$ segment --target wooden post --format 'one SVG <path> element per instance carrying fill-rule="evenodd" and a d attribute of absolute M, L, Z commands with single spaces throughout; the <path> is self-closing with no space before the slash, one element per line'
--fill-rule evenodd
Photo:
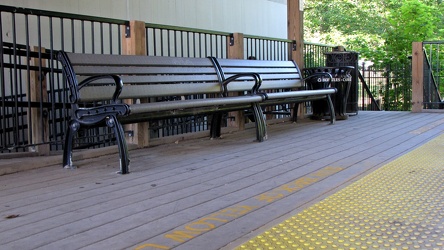
<path fill-rule="evenodd" d="M 233 59 L 244 59 L 244 37 L 242 33 L 233 33 L 226 39 L 228 39 L 227 43 L 229 44 L 228 49 L 228 58 Z"/>
<path fill-rule="evenodd" d="M 291 54 L 292 58 L 298 65 L 301 69 L 304 68 L 303 51 L 304 47 L 303 30 L 303 0 L 287 0 L 288 35 L 288 39 L 295 41 L 296 44 L 292 48 Z"/>
<path fill-rule="evenodd" d="M 136 21 L 134 20 L 129 22 L 129 24 L 123 27 L 122 50 L 122 54 L 127 55 L 147 55 L 146 44 L 146 34 L 145 23 L 142 21 Z M 149 122 L 142 122 L 140 123 L 126 125 L 124 128 L 125 131 L 129 131 L 130 133 L 125 135 L 128 143 L 136 144 L 139 148 L 149 146 Z M 126 103 L 131 104 L 137 100 L 125 100 Z M 147 102 L 147 100 L 141 99 L 140 102 Z"/>
<path fill-rule="evenodd" d="M 424 55 L 423 46 L 422 42 L 413 42 L 412 47 L 412 112 L 422 112 L 423 110 L 424 84 Z"/>
<path fill-rule="evenodd" d="M 303 57 L 304 53 L 303 23 L 303 0 L 287 0 L 287 15 L 288 25 L 287 29 L 288 33 L 288 39 L 295 41 L 291 49 L 291 57 L 293 61 L 295 61 L 301 70 L 304 68 L 304 61 Z M 292 112 L 297 112 L 298 117 L 303 118 L 306 112 L 305 111 L 306 108 L 305 105 L 299 105 L 299 110 Z"/>
<path fill-rule="evenodd" d="M 234 33 L 227 38 L 228 39 L 227 44 L 229 45 L 227 50 L 228 58 L 233 59 L 244 59 L 244 37 L 242 33 Z M 245 121 L 244 112 L 242 111 L 238 111 L 236 112 L 229 112 L 229 117 L 234 117 L 234 120 L 229 119 L 228 124 L 228 126 L 232 127 L 236 127 L 240 129 L 238 130 L 243 130 L 245 127 Z"/>
<path fill-rule="evenodd" d="M 28 117 L 28 126 L 29 124 L 28 133 L 28 137 L 31 141 L 30 145 L 31 144 L 36 144 L 45 143 L 49 142 L 49 136 L 48 117 L 47 112 L 45 115 L 45 110 L 35 107 L 31 107 L 33 108 L 28 108 L 28 114 L 31 114 Z M 42 72 L 31 70 L 30 73 L 30 90 L 29 97 L 31 102 L 47 102 L 48 98 L 47 85 L 45 77 Z M 38 153 L 40 155 L 49 155 L 50 149 L 50 144 L 41 144 L 29 149 Z M 34 57 L 30 59 L 30 65 L 37 67 L 46 67 L 46 63 L 45 59 L 41 59 Z M 39 52 L 39 47 L 35 46 L 30 49 L 34 52 Z M 40 48 L 41 53 L 45 52 L 45 48 Z"/>

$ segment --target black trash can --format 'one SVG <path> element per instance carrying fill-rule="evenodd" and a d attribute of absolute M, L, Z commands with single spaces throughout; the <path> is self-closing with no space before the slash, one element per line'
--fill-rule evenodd
<path fill-rule="evenodd" d="M 348 119 L 347 109 L 347 101 L 350 91 L 352 80 L 351 72 L 355 69 L 351 66 L 344 66 L 342 67 L 320 67 L 306 68 L 303 70 L 305 78 L 311 76 L 310 78 L 306 80 L 308 90 L 309 89 L 317 89 L 329 87 L 333 87 L 337 89 L 337 93 L 331 96 L 335 111 L 336 119 L 341 120 Z M 312 102 L 312 119 L 328 119 L 330 115 L 328 105 L 326 100 L 317 100 Z M 332 76 L 331 81 L 329 76 L 321 73 L 328 73 Z"/>
<path fill-rule="evenodd" d="M 347 100 L 346 113 L 358 115 L 358 69 L 359 53 L 352 51 L 336 51 L 332 52 L 327 52 L 323 54 L 326 56 L 326 67 L 332 67 L 351 66 L 355 69 L 351 71 L 351 78 L 352 76 L 350 90 Z"/>

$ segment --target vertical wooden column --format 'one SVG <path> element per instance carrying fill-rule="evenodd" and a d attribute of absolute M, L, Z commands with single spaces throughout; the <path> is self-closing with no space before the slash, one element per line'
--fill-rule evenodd
<path fill-rule="evenodd" d="M 423 46 L 422 42 L 413 42 L 412 47 L 412 112 L 422 112 L 423 108 L 424 86 L 424 57 Z"/>
<path fill-rule="evenodd" d="M 147 55 L 146 44 L 146 34 L 145 23 L 142 21 L 134 21 L 130 21 L 128 25 L 123 27 L 122 50 L 122 54 L 127 55 Z M 139 147 L 144 147 L 149 146 L 149 122 L 140 122 L 142 123 L 130 124 L 125 126 L 124 131 L 130 131 L 130 133 L 126 133 L 126 138 L 128 143 L 136 144 Z M 125 100 L 126 103 L 131 104 L 137 100 Z M 145 102 L 148 100 L 142 100 L 141 98 L 140 102 Z"/>
<path fill-rule="evenodd" d="M 291 49 L 291 57 L 293 61 L 295 61 L 301 70 L 304 68 L 304 61 L 303 57 L 304 53 L 303 22 L 303 0 L 287 0 L 287 17 L 288 25 L 287 29 L 288 35 L 288 39 L 295 41 Z M 298 117 L 303 118 L 305 113 L 305 105 L 299 105 L 299 110 L 295 110 L 292 112 L 297 112 Z"/>
<path fill-rule="evenodd" d="M 228 39 L 227 43 L 229 44 L 228 49 L 228 58 L 233 59 L 244 59 L 244 38 L 243 33 L 233 33 L 232 35 L 227 38 Z"/>
<path fill-rule="evenodd" d="M 296 42 L 295 47 L 294 45 L 291 52 L 292 58 L 298 65 L 301 69 L 304 68 L 303 51 L 304 46 L 303 31 L 303 0 L 287 0 L 287 4 L 288 32 L 288 39 Z"/>
<path fill-rule="evenodd" d="M 228 39 L 227 44 L 229 45 L 228 48 L 227 55 L 228 53 L 228 58 L 233 59 L 244 59 L 244 37 L 242 33 L 233 33 L 232 35 L 227 38 Z M 243 130 L 245 127 L 245 121 L 244 112 L 242 111 L 239 111 L 235 112 L 231 112 L 229 113 L 229 117 L 234 117 L 234 120 L 229 120 L 228 125 L 228 126 L 232 127 L 236 127 L 240 129 L 238 130 Z"/>
<path fill-rule="evenodd" d="M 28 117 L 28 123 L 30 128 L 28 134 L 29 134 L 28 138 L 31 140 L 31 144 L 38 144 L 42 143 L 49 142 L 49 136 L 48 117 L 44 109 L 33 107 L 28 109 L 28 114 L 31 114 Z M 44 74 L 38 71 L 32 70 L 30 73 L 30 90 L 29 97 L 31 102 L 48 102 L 47 83 Z M 29 149 L 36 152 L 40 155 L 48 155 L 50 151 L 50 144 L 42 144 Z M 33 57 L 30 61 L 30 66 L 41 67 L 46 67 L 46 60 Z M 34 52 L 39 52 L 39 48 L 42 53 L 45 52 L 45 48 L 40 48 L 36 46 L 30 49 Z"/>

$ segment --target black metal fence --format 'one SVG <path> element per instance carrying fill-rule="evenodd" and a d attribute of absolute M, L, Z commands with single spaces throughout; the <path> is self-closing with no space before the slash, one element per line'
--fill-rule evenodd
<path fill-rule="evenodd" d="M 291 52 L 295 46 L 295 41 L 290 40 L 286 39 L 268 38 L 248 35 L 244 35 L 245 59 L 250 58 L 254 58 L 258 60 L 274 60 L 278 61 L 289 60 L 291 59 Z"/>
<path fill-rule="evenodd" d="M 121 28 L 126 22 L 122 20 L 107 19 L 31 9 L 18 8 L 7 6 L 0 6 L 0 36 L 1 49 L 0 80 L 1 86 L 0 99 L 2 106 L 0 117 L 0 152 L 50 151 L 62 149 L 63 136 L 66 129 L 69 109 L 65 88 L 64 80 L 58 63 L 54 58 L 55 51 L 60 50 L 88 53 L 101 53 L 118 54 L 121 50 Z M 109 144 L 111 140 L 103 140 L 107 133 L 106 128 L 79 132 L 85 143 Z"/>
<path fill-rule="evenodd" d="M 305 42 L 304 45 L 304 66 L 308 68 L 315 67 L 319 67 L 326 66 L 326 60 L 325 53 L 330 52 L 331 52 L 334 47 L 336 47 L 337 46 L 319 44 L 315 43 Z"/>
<path fill-rule="evenodd" d="M 205 57 L 212 56 L 220 58 L 226 58 L 227 54 L 227 39 L 230 35 L 230 33 L 186 28 L 174 26 L 152 24 L 146 23 L 146 44 L 147 54 L 151 56 L 161 56 L 184 57 Z"/>
<path fill-rule="evenodd" d="M 434 42 L 423 42 L 424 52 L 425 56 L 424 67 L 424 109 L 440 109 L 444 108 L 444 104 L 442 98 L 444 91 L 444 51 L 443 53 L 444 46 L 444 41 L 438 41 Z"/>
<path fill-rule="evenodd" d="M 104 54 L 121 54 L 128 21 L 31 9 L 26 9 L 0 5 L 0 41 L 1 45 L 0 82 L 0 101 L 2 105 L 0 112 L 0 152 L 27 152 L 35 150 L 40 152 L 61 150 L 70 108 L 68 100 L 65 82 L 58 63 L 54 58 L 55 51 L 62 50 L 73 52 Z M 231 33 L 152 24 L 146 24 L 146 49 L 149 56 L 199 57 L 213 56 L 226 59 L 232 38 Z M 366 83 L 359 86 L 359 110 L 374 110 L 370 95 L 386 110 L 408 109 L 411 90 L 408 85 L 411 76 L 408 66 L 401 69 L 390 67 L 379 69 L 362 65 L 361 72 Z M 260 60 L 291 60 L 291 52 L 296 46 L 295 41 L 290 40 L 244 35 L 244 59 L 251 57 Z M 206 116 L 157 121 L 150 124 L 150 133 L 153 138 L 204 130 L 208 129 Z M 108 128 L 98 128 L 80 131 L 76 144 L 79 148 L 88 147 L 101 147 L 114 144 L 114 138 Z M 324 53 L 330 52 L 334 46 L 311 43 L 304 43 L 304 57 L 305 67 L 317 67 L 327 65 Z M 281 107 L 286 111 L 274 117 L 279 118 L 284 114 L 289 114 L 291 107 Z M 442 85 L 441 74 L 438 78 L 438 86 Z M 400 84 L 402 77 L 404 84 Z"/>
<path fill-rule="evenodd" d="M 0 101 L 2 105 L 0 112 L 0 152 L 57 151 L 62 149 L 62 144 L 70 109 L 65 82 L 58 63 L 55 59 L 55 51 L 60 50 L 75 52 L 98 54 L 122 54 L 122 43 L 129 21 L 32 9 L 19 8 L 8 6 L 0 6 L 0 42 L 2 47 L 0 69 Z M 226 59 L 231 36 L 229 33 L 153 24 L 146 24 L 146 48 L 148 56 L 202 57 L 213 56 Z M 251 56 L 261 60 L 289 60 L 294 42 L 290 40 L 244 35 L 244 58 Z M 155 122 L 150 126 L 152 138 L 203 130 L 207 130 L 207 117 L 189 117 L 188 118 L 164 120 Z M 79 148 L 88 147 L 100 147 L 114 144 L 114 138 L 108 128 L 80 130 L 76 143 Z"/>
<path fill-rule="evenodd" d="M 389 111 L 406 111 L 411 110 L 411 101 L 412 93 L 411 84 L 412 80 L 411 75 L 411 61 L 405 65 L 399 64 L 395 64 L 377 67 L 373 65 L 367 65 L 363 62 L 360 66 L 361 82 L 359 86 L 359 109 L 362 110 L 380 110 L 378 109 Z"/>

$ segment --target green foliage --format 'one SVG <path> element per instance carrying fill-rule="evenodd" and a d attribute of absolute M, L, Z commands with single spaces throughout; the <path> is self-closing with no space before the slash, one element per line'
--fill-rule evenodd
<path fill-rule="evenodd" d="M 410 68 L 410 58 L 412 47 L 412 42 L 444 40 L 444 7 L 443 0 L 306 0 L 304 24 L 305 41 L 324 43 L 344 46 L 348 51 L 356 51 L 360 53 L 360 58 L 372 61 L 376 66 L 383 67 Z M 406 71 L 388 71 L 393 80 L 386 89 L 384 106 L 386 110 L 407 110 L 410 104 L 410 99 L 411 81 L 403 75 Z"/>
<path fill-rule="evenodd" d="M 444 5 L 441 0 L 328 0 L 306 0 L 304 16 L 305 41 L 342 45 L 348 49 L 360 52 L 361 57 L 377 63 L 387 59 L 391 60 L 406 56 L 406 47 L 411 48 L 411 41 L 438 40 L 443 39 L 444 31 Z"/>
<path fill-rule="evenodd" d="M 440 21 L 435 15 L 436 11 L 434 7 L 427 6 L 426 4 L 422 3 L 418 0 L 406 0 L 402 6 L 400 6 L 398 10 L 391 12 L 387 19 L 390 25 L 387 29 L 387 32 L 381 37 L 385 39 L 385 44 L 386 60 L 392 61 L 393 60 L 399 60 L 401 64 L 406 62 L 407 56 L 411 54 L 411 50 L 412 42 L 430 40 L 436 37 L 438 28 L 436 24 Z"/>

